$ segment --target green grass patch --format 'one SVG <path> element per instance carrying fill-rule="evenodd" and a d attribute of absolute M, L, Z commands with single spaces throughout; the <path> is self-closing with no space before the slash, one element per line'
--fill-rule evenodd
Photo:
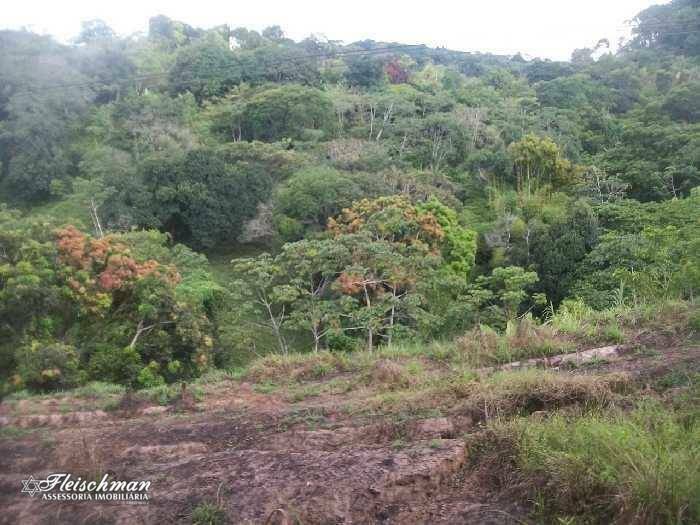
<path fill-rule="evenodd" d="M 18 439 L 26 436 L 30 434 L 37 429 L 22 428 L 10 425 L 0 427 L 0 439 Z"/>
<path fill-rule="evenodd" d="M 228 523 L 225 511 L 219 505 L 212 503 L 201 503 L 194 508 L 192 512 L 192 525 L 223 525 Z"/>
<path fill-rule="evenodd" d="M 628 414 L 607 415 L 591 414 L 572 419 L 557 415 L 544 421 L 521 420 L 515 426 L 518 467 L 544 497 L 540 499 L 544 505 L 543 511 L 546 515 L 575 516 L 582 522 L 598 523 L 614 521 L 621 523 L 700 523 L 700 411 L 696 409 L 694 418 L 680 418 L 658 403 L 647 403 Z"/>

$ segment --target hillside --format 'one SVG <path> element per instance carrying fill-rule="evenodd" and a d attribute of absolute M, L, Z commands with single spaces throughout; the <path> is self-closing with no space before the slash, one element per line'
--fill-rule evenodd
<path fill-rule="evenodd" d="M 0 449 L 3 453 L 0 491 L 7 522 L 54 523 L 53 505 L 15 490 L 27 477 L 62 472 L 92 480 L 106 475 L 153 481 L 153 498 L 149 506 L 58 506 L 62 522 L 327 523 L 694 523 L 700 520 L 697 381 L 700 277 L 700 2 L 676 0 L 631 15 L 633 35 L 613 54 L 604 39 L 561 62 L 368 40 L 346 44 L 316 37 L 294 42 L 276 25 L 259 32 L 225 25 L 204 29 L 156 15 L 144 34 L 118 35 L 101 20 L 88 21 L 70 44 L 28 31 L 0 30 Z"/>
<path fill-rule="evenodd" d="M 387 348 L 374 354 L 318 354 L 263 359 L 237 375 L 210 374 L 187 388 L 151 389 L 125 398 L 122 390 L 97 383 L 66 394 L 37 397 L 14 396 L 3 404 L 0 491 L 4 523 L 44 523 L 54 510 L 71 523 L 387 523 L 486 523 L 499 524 L 538 523 L 558 516 L 580 522 L 619 522 L 662 523 L 697 516 L 697 466 L 700 353 L 696 309 L 694 330 L 689 332 L 688 311 L 678 303 L 659 312 L 617 310 L 625 330 L 622 343 L 498 369 L 472 366 L 468 345 Z M 154 479 L 151 504 L 96 507 L 81 503 L 41 502 L 15 491 L 28 470 L 35 473 L 67 471 L 95 477 L 109 471 L 122 479 Z M 566 319 L 555 319 L 559 342 L 577 335 L 562 327 Z M 534 343 L 539 337 L 532 331 L 516 335 L 522 343 Z M 582 348 L 605 341 L 603 335 L 580 343 Z"/>

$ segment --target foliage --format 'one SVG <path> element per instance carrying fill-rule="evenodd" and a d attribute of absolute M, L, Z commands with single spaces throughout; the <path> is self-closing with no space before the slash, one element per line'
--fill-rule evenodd
<path fill-rule="evenodd" d="M 316 131 L 322 135 L 330 131 L 331 115 L 331 104 L 326 95 L 320 90 L 297 85 L 286 85 L 278 87 L 269 87 L 253 95 L 234 110 L 233 126 L 238 132 L 238 138 L 248 140 L 258 140 L 269 142 L 285 139 L 307 140 L 315 136 Z"/>
<path fill-rule="evenodd" d="M 210 365 L 213 340 L 209 319 L 219 290 L 206 282 L 212 279 L 186 263 L 192 253 L 183 247 L 168 250 L 165 237 L 159 234 L 134 236 L 112 235 L 99 239 L 90 237 L 72 226 L 52 230 L 39 221 L 22 218 L 19 214 L 5 210 L 2 217 L 4 263 L 0 268 L 0 308 L 2 319 L 3 344 L 1 348 L 5 374 L 17 373 L 17 386 L 44 389 L 73 386 L 89 377 L 130 384 L 135 381 L 147 362 L 149 370 L 170 380 L 196 375 Z M 172 264 L 162 264 L 146 256 L 161 252 L 170 252 L 160 258 Z M 181 263 L 185 279 L 177 269 L 174 263 Z M 32 229 L 40 225 L 44 228 L 32 235 Z M 128 244 L 136 246 L 133 254 Z"/>
<path fill-rule="evenodd" d="M 690 0 L 678 0 L 644 10 L 632 19 L 634 37 L 616 53 L 604 53 L 605 43 L 576 50 L 568 62 L 414 47 L 390 48 L 392 44 L 368 40 L 347 45 L 313 37 L 295 43 L 277 25 L 258 31 L 221 25 L 204 30 L 160 15 L 149 20 L 148 35 L 120 36 L 99 19 L 86 22 L 76 40 L 66 44 L 26 31 L 0 31 L 0 201 L 23 208 L 24 214 L 0 207 L 0 369 L 5 380 L 43 390 L 100 378 L 135 386 L 161 388 L 163 383 L 196 376 L 211 366 L 241 366 L 251 354 L 369 350 L 475 335 L 491 357 L 552 352 L 557 345 L 533 321 L 575 324 L 599 340 L 623 339 L 627 326 L 610 309 L 640 308 L 670 300 L 696 300 L 700 286 L 699 187 L 700 183 L 700 101 L 697 35 L 668 30 L 666 23 L 693 29 L 699 8 Z M 535 343 L 516 349 L 511 338 L 522 332 Z M 221 261 L 213 277 L 206 257 L 191 250 L 201 250 Z M 58 354 L 66 355 L 66 370 L 51 364 Z"/>

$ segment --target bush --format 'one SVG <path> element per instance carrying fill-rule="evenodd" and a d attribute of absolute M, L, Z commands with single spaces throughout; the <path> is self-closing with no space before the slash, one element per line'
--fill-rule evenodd
<path fill-rule="evenodd" d="M 192 523 L 195 525 L 222 525 L 227 523 L 226 513 L 220 506 L 212 503 L 202 503 L 193 509 L 192 516 Z"/>
<path fill-rule="evenodd" d="M 141 388 L 151 388 L 161 386 L 165 384 L 165 379 L 158 372 L 159 366 L 155 361 L 151 361 L 148 366 L 141 369 L 137 376 L 137 382 Z"/>
<path fill-rule="evenodd" d="M 90 377 L 97 380 L 123 384 L 132 384 L 135 382 L 140 370 L 143 366 L 140 356 L 136 349 L 129 347 L 121 349 L 106 346 L 98 349 L 91 357 L 88 365 Z"/>
<path fill-rule="evenodd" d="M 41 391 L 71 388 L 77 385 L 81 379 L 79 371 L 79 359 L 76 351 L 73 347 L 59 343 L 45 344 L 35 342 L 28 346 L 22 347 L 18 350 L 16 358 L 18 366 L 17 371 L 22 383 L 30 389 Z"/>

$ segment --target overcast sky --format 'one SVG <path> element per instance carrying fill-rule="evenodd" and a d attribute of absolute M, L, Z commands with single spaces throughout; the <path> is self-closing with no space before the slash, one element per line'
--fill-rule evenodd
<path fill-rule="evenodd" d="M 555 59 L 568 59 L 573 49 L 593 46 L 600 38 L 607 38 L 614 45 L 620 37 L 629 34 L 627 21 L 641 10 L 651 5 L 666 2 L 662 0 L 495 0 L 459 1 L 437 0 L 353 0 L 338 2 L 315 0 L 218 0 L 3 0 L 0 28 L 27 27 L 35 31 L 52 34 L 65 41 L 78 33 L 81 21 L 97 18 L 103 19 L 121 35 L 147 30 L 147 18 L 160 13 L 198 27 L 208 27 L 225 23 L 235 27 L 242 26 L 259 30 L 270 25 L 280 25 L 289 37 L 298 40 L 314 33 L 345 42 L 368 39 L 446 47 L 458 50 L 513 54 L 519 51 L 526 55 Z"/>

